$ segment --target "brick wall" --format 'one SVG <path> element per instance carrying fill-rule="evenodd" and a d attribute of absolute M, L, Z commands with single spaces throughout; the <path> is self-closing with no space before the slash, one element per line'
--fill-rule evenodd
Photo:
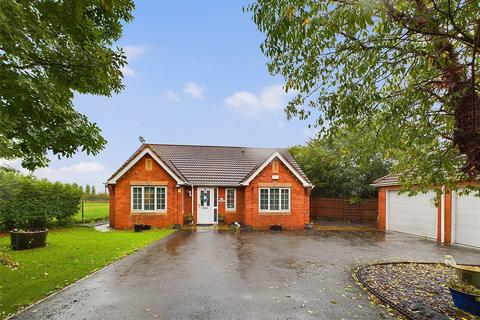
<path fill-rule="evenodd" d="M 169 227 L 175 224 L 183 224 L 183 215 L 193 214 L 195 223 L 197 219 L 197 186 L 193 190 L 193 209 L 192 206 L 191 187 L 187 186 L 177 187 L 176 182 L 159 164 L 148 155 L 147 154 L 119 179 L 115 185 L 109 186 L 110 200 L 110 226 L 117 229 L 131 229 L 135 223 L 149 224 L 155 227 Z M 280 224 L 287 229 L 296 229 L 303 228 L 305 223 L 309 223 L 310 195 L 311 189 L 304 188 L 302 184 L 286 166 L 278 160 L 274 160 L 278 166 L 278 180 L 272 180 L 272 165 L 270 164 L 258 175 L 252 181 L 249 186 L 236 188 L 236 211 L 225 211 L 225 187 L 218 187 L 218 215 L 225 216 L 225 223 L 229 224 L 235 221 L 247 224 L 259 229 L 268 228 L 273 224 Z M 167 213 L 132 213 L 131 208 L 131 185 L 160 185 L 167 185 Z M 272 213 L 260 213 L 258 203 L 258 189 L 263 186 L 289 187 L 291 193 L 290 212 Z M 152 159 L 152 170 L 147 170 L 146 165 L 147 159 Z"/>
<path fill-rule="evenodd" d="M 131 229 L 135 223 L 148 224 L 157 227 L 167 227 L 178 223 L 182 224 L 181 203 L 182 189 L 176 187 L 176 181 L 154 160 L 148 155 L 146 155 L 139 161 L 118 180 L 117 183 L 109 188 L 111 198 L 110 217 L 110 224 L 117 229 Z M 131 185 L 143 184 L 145 183 L 153 185 L 159 182 L 166 185 L 167 189 L 167 213 L 131 213 Z M 146 159 L 152 159 L 153 166 L 152 170 L 146 170 L 145 163 Z"/>
<path fill-rule="evenodd" d="M 272 164 L 267 165 L 251 182 L 249 186 L 245 187 L 244 193 L 245 213 L 245 223 L 257 229 L 265 229 L 274 224 L 281 224 L 284 229 L 303 229 L 305 224 L 309 222 L 309 212 L 310 190 L 303 187 L 302 183 L 298 180 L 290 170 L 280 161 L 273 160 L 279 164 L 278 173 L 272 172 Z M 282 187 L 289 187 L 291 195 L 290 204 L 290 212 L 270 213 L 259 212 L 259 187 L 271 187 L 273 186 Z M 279 176 L 279 179 L 273 180 L 271 176 L 275 174 Z"/>

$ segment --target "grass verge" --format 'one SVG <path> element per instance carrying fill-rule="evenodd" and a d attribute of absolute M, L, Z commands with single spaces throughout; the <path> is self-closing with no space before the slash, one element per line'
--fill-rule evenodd
<path fill-rule="evenodd" d="M 9 258 L 13 263 L 0 264 L 0 319 L 4 318 L 22 308 L 29 305 L 51 293 L 56 291 L 76 281 L 122 257 L 170 234 L 175 231 L 169 229 L 159 230 L 152 230 L 139 233 L 128 231 L 99 232 L 89 228 L 70 228 L 49 231 L 46 247 L 22 251 L 14 251 L 9 248 L 9 237 L 0 237 L 0 255 Z"/>

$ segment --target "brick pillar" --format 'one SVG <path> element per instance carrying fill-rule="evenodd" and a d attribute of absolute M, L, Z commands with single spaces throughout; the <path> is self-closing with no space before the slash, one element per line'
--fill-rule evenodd
<path fill-rule="evenodd" d="M 386 229 L 386 188 L 379 188 L 378 191 L 378 224 L 377 228 L 380 230 L 385 231 Z"/>
<path fill-rule="evenodd" d="M 444 244 L 449 245 L 452 243 L 452 191 L 448 189 L 447 189 L 445 193 L 445 204 L 444 202 L 445 208 L 444 226 L 445 233 L 444 240 Z"/>
<path fill-rule="evenodd" d="M 244 190 L 244 223 L 248 225 L 252 225 L 252 205 L 253 189 L 251 186 L 247 186 Z"/>
<path fill-rule="evenodd" d="M 304 223 L 306 224 L 310 223 L 310 197 L 312 189 L 313 188 L 305 188 L 304 205 L 305 215 L 304 219 Z"/>

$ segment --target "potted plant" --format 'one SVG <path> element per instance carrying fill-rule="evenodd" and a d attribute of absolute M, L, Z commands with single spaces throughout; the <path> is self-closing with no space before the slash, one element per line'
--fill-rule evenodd
<path fill-rule="evenodd" d="M 219 215 L 218 219 L 218 223 L 220 224 L 224 224 L 225 222 L 225 216 L 221 215 Z"/>
<path fill-rule="evenodd" d="M 11 246 L 13 250 L 23 250 L 28 249 L 45 246 L 46 244 L 46 240 L 48 233 L 48 228 L 42 228 L 40 229 L 13 229 L 10 233 Z"/>
<path fill-rule="evenodd" d="M 308 230 L 313 229 L 314 224 L 310 222 L 311 223 L 305 224 L 305 229 L 306 229 Z"/>
<path fill-rule="evenodd" d="M 451 283 L 449 289 L 455 306 L 459 309 L 463 310 L 472 314 L 476 316 L 480 316 L 480 289 L 472 285 L 456 281 Z"/>
<path fill-rule="evenodd" d="M 143 225 L 141 224 L 134 224 L 134 232 L 139 232 L 143 230 Z"/>
<path fill-rule="evenodd" d="M 457 265 L 452 256 L 446 256 L 445 265 L 452 267 L 456 269 L 458 278 L 451 283 L 450 282 L 449 288 L 454 304 L 457 308 L 465 311 L 477 316 L 480 316 L 480 266 Z"/>
<path fill-rule="evenodd" d="M 184 215 L 183 220 L 184 220 L 184 224 L 188 224 L 187 225 L 192 223 L 193 221 L 194 220 L 192 215 L 188 214 L 186 215 Z"/>

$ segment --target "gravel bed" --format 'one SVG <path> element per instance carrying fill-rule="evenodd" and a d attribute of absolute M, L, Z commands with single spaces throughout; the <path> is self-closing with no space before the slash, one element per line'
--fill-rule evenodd
<path fill-rule="evenodd" d="M 400 309 L 409 315 L 410 318 L 417 319 L 431 319 L 433 315 L 429 314 L 428 309 L 452 319 L 474 319 L 474 317 L 455 308 L 448 287 L 448 283 L 456 278 L 456 272 L 453 268 L 447 267 L 443 264 L 399 263 L 392 263 L 390 264 L 377 264 L 368 266 L 361 269 L 357 274 L 366 285 L 368 289 L 376 295 L 380 295 L 386 302 L 392 306 Z M 420 310 L 417 306 L 421 306 Z"/>

